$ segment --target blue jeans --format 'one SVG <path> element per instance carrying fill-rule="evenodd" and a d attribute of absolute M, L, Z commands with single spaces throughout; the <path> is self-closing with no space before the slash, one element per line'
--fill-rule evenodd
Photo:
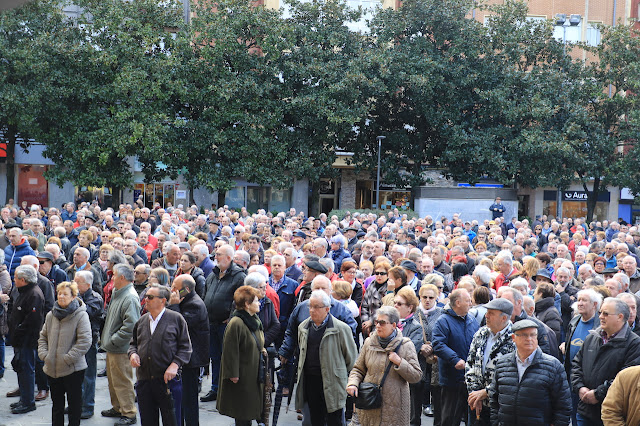
<path fill-rule="evenodd" d="M 599 419 L 596 421 L 593 420 L 583 416 L 579 413 L 578 412 L 576 416 L 577 418 L 577 425 L 580 426 L 599 426 L 603 424 L 601 420 Z"/>
<path fill-rule="evenodd" d="M 93 343 L 85 355 L 85 357 L 87 364 L 82 385 L 82 413 L 94 413 L 95 397 L 95 389 L 97 373 L 97 343 Z"/>
<path fill-rule="evenodd" d="M 35 404 L 35 397 L 34 393 L 35 389 L 35 366 L 36 350 L 28 347 L 23 347 L 18 349 L 20 352 L 20 370 L 18 374 L 18 383 L 20 391 L 20 403 L 25 406 L 31 406 Z"/>
<path fill-rule="evenodd" d="M 0 336 L 0 378 L 4 376 L 5 370 L 5 338 L 2 336 Z"/>
<path fill-rule="evenodd" d="M 184 424 L 187 426 L 195 426 L 199 425 L 199 421 L 198 392 L 200 369 L 199 367 L 191 368 L 183 367 L 182 372 L 182 421 L 178 423 L 181 425 Z"/>
<path fill-rule="evenodd" d="M 211 391 L 216 392 L 218 391 L 218 384 L 223 344 L 224 333 L 226 328 L 226 324 L 210 324 L 210 355 L 212 368 L 211 373 L 212 380 L 211 387 Z"/>

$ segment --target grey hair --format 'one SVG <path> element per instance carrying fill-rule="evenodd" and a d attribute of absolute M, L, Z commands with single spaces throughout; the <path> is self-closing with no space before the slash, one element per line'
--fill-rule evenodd
<path fill-rule="evenodd" d="M 196 285 L 195 279 L 192 276 L 188 274 L 184 274 L 181 276 L 182 284 L 183 288 L 187 289 L 190 293 L 194 292 Z"/>
<path fill-rule="evenodd" d="M 524 290 L 527 292 L 529 291 L 529 285 L 526 279 L 519 277 L 510 282 L 509 286 L 513 288 L 515 288 L 521 291 Z"/>
<path fill-rule="evenodd" d="M 512 253 L 507 251 L 500 251 L 496 257 L 496 261 L 501 260 L 508 265 L 512 267 L 513 263 Z"/>
<path fill-rule="evenodd" d="M 134 278 L 134 269 L 127 263 L 119 263 L 113 266 L 114 275 L 115 274 L 122 276 L 127 282 L 133 282 Z"/>
<path fill-rule="evenodd" d="M 248 272 L 251 273 L 255 272 L 260 274 L 264 277 L 265 281 L 269 279 L 269 273 L 267 268 L 263 265 L 253 265 L 249 267 Z"/>
<path fill-rule="evenodd" d="M 235 253 L 235 254 L 240 256 L 242 261 L 248 265 L 250 263 L 251 257 L 250 259 L 250 255 L 247 251 L 243 250 L 237 250 Z"/>
<path fill-rule="evenodd" d="M 328 274 L 329 272 L 333 273 L 335 269 L 335 264 L 333 260 L 328 258 L 322 258 L 318 260 L 320 261 L 319 262 L 328 269 Z"/>
<path fill-rule="evenodd" d="M 399 313 L 395 307 L 389 306 L 382 306 L 376 311 L 375 316 L 376 321 L 380 316 L 385 316 L 388 318 L 389 322 L 393 323 L 398 324 L 400 319 L 399 317 Z"/>
<path fill-rule="evenodd" d="M 271 263 L 272 265 L 274 261 L 277 260 L 285 264 L 286 264 L 286 260 L 285 260 L 284 256 L 280 255 L 273 255 L 271 259 Z"/>
<path fill-rule="evenodd" d="M 75 277 L 79 277 L 83 279 L 85 283 L 89 284 L 90 286 L 93 282 L 93 272 L 92 272 L 88 270 L 81 270 L 83 271 L 78 271 L 75 273 Z"/>
<path fill-rule="evenodd" d="M 124 254 L 119 251 L 115 250 L 110 253 L 108 257 L 108 261 L 115 265 L 120 264 L 128 264 L 128 263 Z"/>
<path fill-rule="evenodd" d="M 330 307 L 331 305 L 331 300 L 328 294 L 321 290 L 316 290 L 312 292 L 309 300 L 313 299 L 321 301 L 323 307 Z"/>
<path fill-rule="evenodd" d="M 603 303 L 611 303 L 615 305 L 616 310 L 616 314 L 622 314 L 624 319 L 624 323 L 628 322 L 630 315 L 630 310 L 627 304 L 622 300 L 618 298 L 608 297 L 604 299 Z"/>
<path fill-rule="evenodd" d="M 252 287 L 257 288 L 262 284 L 266 282 L 265 278 L 262 273 L 256 272 L 251 272 L 245 277 L 244 281 L 244 285 L 247 285 Z"/>
<path fill-rule="evenodd" d="M 193 247 L 192 250 L 195 253 L 202 254 L 208 256 L 209 254 L 209 252 L 207 246 L 204 244 L 198 244 Z"/>
<path fill-rule="evenodd" d="M 621 293 L 617 295 L 616 298 L 624 300 L 628 299 L 633 300 L 635 301 L 636 305 L 636 307 L 640 304 L 638 298 L 639 297 L 634 294 L 630 293 Z"/>
<path fill-rule="evenodd" d="M 473 274 L 471 274 L 475 277 L 478 277 L 483 284 L 489 284 L 491 281 L 491 272 L 489 268 L 487 266 L 483 265 L 477 265 L 474 269 Z"/>
<path fill-rule="evenodd" d="M 165 286 L 163 286 L 159 284 L 154 283 L 149 286 L 149 288 L 154 288 L 158 289 L 159 295 L 159 297 L 165 299 L 167 303 L 170 300 L 171 292 L 169 288 Z"/>
<path fill-rule="evenodd" d="M 19 265 L 15 270 L 15 278 L 20 278 L 25 280 L 29 284 L 33 284 L 37 283 L 37 273 L 33 266 L 27 265 Z"/>
<path fill-rule="evenodd" d="M 328 243 L 326 239 L 320 237 L 315 239 L 314 242 L 318 242 L 324 249 L 328 249 Z"/>
<path fill-rule="evenodd" d="M 614 279 L 619 276 L 626 288 L 628 288 L 630 284 L 630 278 L 623 272 L 619 272 L 615 274 L 614 275 Z"/>
<path fill-rule="evenodd" d="M 82 255 L 88 259 L 89 259 L 90 255 L 90 254 L 89 250 L 83 247 L 77 247 L 74 253 L 77 252 L 81 253 Z"/>
<path fill-rule="evenodd" d="M 521 292 L 513 288 L 509 287 L 501 287 L 500 290 L 503 291 L 510 292 L 516 305 L 519 302 L 523 303 L 523 296 Z M 501 289 L 505 288 L 504 289 L 504 290 Z"/>
<path fill-rule="evenodd" d="M 340 248 L 344 247 L 345 239 L 342 235 L 335 235 L 331 238 L 331 242 L 334 243 L 338 243 L 340 246 Z"/>
<path fill-rule="evenodd" d="M 556 270 L 556 275 L 560 272 L 564 272 L 570 276 L 572 275 L 571 271 L 567 268 L 565 267 L 561 267 Z"/>

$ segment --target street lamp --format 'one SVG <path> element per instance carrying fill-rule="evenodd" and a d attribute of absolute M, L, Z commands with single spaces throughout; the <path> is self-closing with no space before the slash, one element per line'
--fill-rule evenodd
<path fill-rule="evenodd" d="M 556 14 L 555 25 L 563 27 L 563 53 L 566 57 L 566 47 L 567 43 L 566 36 L 566 30 L 568 26 L 576 27 L 581 24 L 582 18 L 580 14 L 573 14 L 569 15 L 569 19 L 567 20 L 567 14 Z M 556 216 L 560 218 L 560 222 L 562 219 L 562 194 L 562 189 L 558 187 L 557 192 L 557 203 Z"/>
<path fill-rule="evenodd" d="M 386 138 L 386 136 L 377 136 L 378 146 L 378 156 L 377 175 L 376 196 L 376 201 L 377 207 L 379 210 L 381 209 L 379 193 L 380 185 L 380 173 L 381 151 L 381 144 L 382 140 Z"/>

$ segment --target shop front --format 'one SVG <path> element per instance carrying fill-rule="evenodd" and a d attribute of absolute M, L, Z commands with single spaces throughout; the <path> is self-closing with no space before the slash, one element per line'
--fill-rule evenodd
<path fill-rule="evenodd" d="M 562 192 L 562 217 L 570 218 L 587 217 L 587 195 L 586 191 L 570 190 Z M 608 218 L 611 196 L 609 191 L 604 191 L 599 194 L 593 216 L 593 220 L 604 220 Z M 557 204 L 557 191 L 553 190 L 544 190 L 543 214 L 549 216 L 556 216 Z"/>
<path fill-rule="evenodd" d="M 391 210 L 397 208 L 400 210 L 412 209 L 412 197 L 410 189 L 402 188 L 398 188 L 386 185 L 380 185 L 380 209 L 385 210 Z M 376 209 L 376 185 L 374 180 L 356 180 L 356 209 Z"/>

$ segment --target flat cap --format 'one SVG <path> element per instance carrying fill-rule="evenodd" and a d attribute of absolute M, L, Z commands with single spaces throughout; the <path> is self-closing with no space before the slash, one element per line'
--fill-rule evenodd
<path fill-rule="evenodd" d="M 538 276 L 546 278 L 551 284 L 553 281 L 547 269 L 543 268 L 542 268 L 537 271 L 537 272 L 532 278 L 535 280 Z"/>
<path fill-rule="evenodd" d="M 357 232 L 358 232 L 358 229 L 357 229 L 353 227 L 349 227 L 345 229 L 344 228 L 344 232 L 352 231 Z"/>
<path fill-rule="evenodd" d="M 607 268 L 602 271 L 602 273 L 603 275 L 608 274 L 615 274 L 619 271 L 615 268 Z"/>
<path fill-rule="evenodd" d="M 497 310 L 511 316 L 513 311 L 514 306 L 509 300 L 502 298 L 495 298 L 483 306 L 487 309 Z"/>
<path fill-rule="evenodd" d="M 39 259 L 45 259 L 49 260 L 53 262 L 54 260 L 52 253 L 45 251 L 41 251 L 43 252 L 39 252 L 36 257 Z"/>
<path fill-rule="evenodd" d="M 415 273 L 418 273 L 418 270 L 416 265 L 413 261 L 409 260 L 405 260 L 401 262 L 400 266 L 405 269 L 407 269 Z"/>
<path fill-rule="evenodd" d="M 524 319 L 515 323 L 512 327 L 512 331 L 514 332 L 529 328 L 538 328 L 538 325 L 534 322 L 528 319 Z"/>
<path fill-rule="evenodd" d="M 306 238 L 309 236 L 306 233 L 300 230 L 299 230 L 295 232 L 294 237 Z"/>
<path fill-rule="evenodd" d="M 305 262 L 305 265 L 309 268 L 318 272 L 322 274 L 328 273 L 328 269 L 318 261 L 316 260 L 309 260 Z"/>

